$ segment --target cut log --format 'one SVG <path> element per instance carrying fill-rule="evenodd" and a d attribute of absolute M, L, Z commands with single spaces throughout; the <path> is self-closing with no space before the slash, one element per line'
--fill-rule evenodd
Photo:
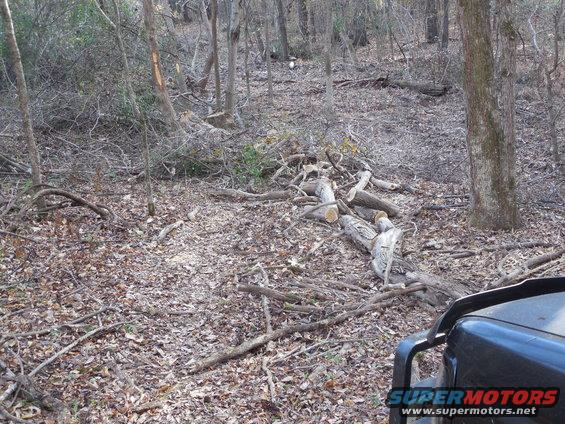
<path fill-rule="evenodd" d="M 344 229 L 344 233 L 350 237 L 355 243 L 363 247 L 370 252 L 373 248 L 374 243 L 378 235 L 377 231 L 369 224 L 362 219 L 349 215 L 343 215 L 340 219 L 340 223 Z"/>
<path fill-rule="evenodd" d="M 376 196 L 371 193 L 361 190 L 357 190 L 353 199 L 348 202 L 354 206 L 360 206 L 372 209 L 379 210 L 386 212 L 388 216 L 394 217 L 395 216 L 400 215 L 400 210 L 398 206 L 390 202 L 380 198 Z"/>
<path fill-rule="evenodd" d="M 371 209 L 360 206 L 355 206 L 354 209 L 355 212 L 358 216 L 367 221 L 376 224 L 380 218 L 389 218 L 385 211 L 375 210 Z"/>
<path fill-rule="evenodd" d="M 397 243 L 402 236 L 402 230 L 399 229 L 392 226 L 385 231 L 380 233 L 376 239 L 371 253 L 373 257 L 371 264 L 372 268 L 379 278 L 383 279 L 386 285 L 388 284 L 389 276 L 394 258 L 394 251 Z M 380 219 L 379 224 L 383 223 L 389 219 Z"/>
<path fill-rule="evenodd" d="M 370 78 L 358 80 L 345 79 L 339 80 L 335 80 L 334 83 L 337 88 L 352 87 L 375 88 L 380 89 L 389 87 L 407 89 L 431 96 L 441 96 L 447 93 L 450 87 L 446 85 L 430 83 L 422 83 L 403 80 L 391 80 L 386 77 L 377 77 L 375 78 Z"/>
<path fill-rule="evenodd" d="M 365 189 L 370 180 L 371 180 L 372 176 L 371 172 L 366 170 L 367 171 L 362 171 L 358 173 L 359 180 L 357 184 L 349 191 L 346 198 L 347 202 L 351 202 L 355 197 L 357 191 L 361 191 Z"/>
<path fill-rule="evenodd" d="M 402 186 L 399 184 L 393 183 L 375 178 L 376 177 L 371 177 L 370 182 L 372 185 L 378 188 L 387 190 L 392 191 L 398 191 L 402 189 Z"/>
<path fill-rule="evenodd" d="M 320 198 L 323 203 L 327 203 L 336 202 L 332 181 L 327 178 L 323 177 L 317 180 L 308 181 L 301 184 L 300 188 L 309 195 L 314 195 Z M 339 210 L 337 204 L 333 204 L 333 205 L 322 208 L 323 213 L 328 223 L 336 222 L 339 218 Z"/>

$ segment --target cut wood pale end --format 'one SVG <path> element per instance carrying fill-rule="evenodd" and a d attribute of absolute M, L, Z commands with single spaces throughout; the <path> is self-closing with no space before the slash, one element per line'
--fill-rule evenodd
<path fill-rule="evenodd" d="M 319 197 L 322 203 L 331 203 L 336 201 L 334 192 L 333 187 L 332 181 L 324 177 L 319 179 L 315 191 L 315 195 Z M 324 207 L 322 210 L 327 222 L 331 223 L 336 222 L 339 218 L 339 210 L 337 204 L 332 204 L 334 205 Z"/>
<path fill-rule="evenodd" d="M 357 191 L 364 190 L 368 184 L 372 177 L 371 172 L 367 170 L 358 172 L 359 182 L 349 191 L 346 197 L 347 202 L 351 202 L 355 197 Z"/>

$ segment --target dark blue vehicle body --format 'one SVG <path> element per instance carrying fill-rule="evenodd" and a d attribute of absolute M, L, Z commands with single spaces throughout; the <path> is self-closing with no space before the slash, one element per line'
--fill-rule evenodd
<path fill-rule="evenodd" d="M 507 387 L 532 388 L 559 388 L 562 393 L 556 406 L 549 408 L 541 408 L 536 417 L 463 417 L 443 418 L 437 422 L 458 424 L 515 423 L 521 424 L 532 423 L 565 423 L 565 277 L 529 280 L 515 286 L 489 291 L 466 297 L 455 302 L 447 312 L 441 316 L 430 331 L 417 334 L 403 340 L 397 348 L 392 387 L 409 387 L 411 379 L 411 363 L 416 353 L 421 352 L 442 344 L 446 345 L 443 355 L 443 370 L 441 382 L 427 381 L 416 385 L 429 386 L 437 384 L 444 387 L 477 388 Z M 403 424 L 409 422 L 407 418 L 401 416 L 399 408 L 391 408 L 389 424 Z M 411 422 L 424 423 L 431 422 L 431 417 L 425 417 Z"/>

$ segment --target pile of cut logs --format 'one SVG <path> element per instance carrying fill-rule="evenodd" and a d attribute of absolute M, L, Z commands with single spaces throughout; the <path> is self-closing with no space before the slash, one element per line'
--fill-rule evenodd
<path fill-rule="evenodd" d="M 414 192 L 412 188 L 374 178 L 368 163 L 357 159 L 344 161 L 341 155 L 338 159 L 326 151 L 327 161 L 321 161 L 310 155 L 298 154 L 287 157 L 273 176 L 273 180 L 283 185 L 285 189 L 263 193 L 253 193 L 232 189 L 216 190 L 213 195 L 246 201 L 287 201 L 303 206 L 304 210 L 285 231 L 286 235 L 305 218 L 311 218 L 342 229 L 336 236 L 346 235 L 360 248 L 372 255 L 371 267 L 383 283 L 376 292 L 367 290 L 370 286 L 364 281 L 341 281 L 295 277 L 276 287 L 271 286 L 266 268 L 260 263 L 236 276 L 237 291 L 261 298 L 266 325 L 266 332 L 249 339 L 234 347 L 228 347 L 199 360 L 192 361 L 190 367 L 191 373 L 196 373 L 298 332 L 308 332 L 323 329 L 380 309 L 399 296 L 413 294 L 433 305 L 439 305 L 469 293 L 467 288 L 455 282 L 443 282 L 437 277 L 423 272 L 415 265 L 402 257 L 400 248 L 403 232 L 391 220 L 404 214 L 399 206 L 369 191 L 370 186 L 381 190 Z M 310 321 L 273 329 L 270 301 L 276 305 L 275 311 L 314 315 Z M 338 178 L 344 184 L 338 189 L 335 182 Z M 309 255 L 319 246 L 310 249 Z M 354 167 L 353 173 L 346 169 Z"/>

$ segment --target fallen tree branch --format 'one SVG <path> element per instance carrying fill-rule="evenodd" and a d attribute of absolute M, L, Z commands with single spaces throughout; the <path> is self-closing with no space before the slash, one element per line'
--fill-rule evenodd
<path fill-rule="evenodd" d="M 285 302 L 299 302 L 301 299 L 301 297 L 297 295 L 284 293 L 277 290 L 265 287 L 250 285 L 239 285 L 237 288 L 238 291 L 257 295 L 266 296 L 266 297 Z"/>
<path fill-rule="evenodd" d="M 75 325 L 83 322 L 91 318 L 99 315 L 109 310 L 113 310 L 113 308 L 107 307 L 103 307 L 98 310 L 78 318 L 67 323 L 61 324 L 38 330 L 28 331 L 30 332 L 13 333 L 9 333 L 2 335 L 2 339 L 16 338 L 23 337 L 29 337 L 43 335 L 48 334 L 56 330 L 67 327 Z"/>
<path fill-rule="evenodd" d="M 393 291 L 377 295 L 364 304 L 362 307 L 355 310 L 344 312 L 336 316 L 309 323 L 293 325 L 281 328 L 270 333 L 263 334 L 252 339 L 246 341 L 237 346 L 226 349 L 194 363 L 189 367 L 189 373 L 194 374 L 226 361 L 240 356 L 269 342 L 283 338 L 298 332 L 302 333 L 306 332 L 310 332 L 336 325 L 348 320 L 348 319 L 360 316 L 372 311 L 378 310 L 381 306 L 381 302 L 403 295 L 423 290 L 423 286 L 413 286 L 405 289 Z"/>
<path fill-rule="evenodd" d="M 441 250 L 436 252 L 441 253 L 447 253 L 451 254 L 450 258 L 456 259 L 469 257 L 477 255 L 483 252 L 493 252 L 501 250 L 505 250 L 507 251 L 521 249 L 525 249 L 537 247 L 552 247 L 556 245 L 553 243 L 549 243 L 537 241 L 533 241 L 531 242 L 522 242 L 512 243 L 490 246 L 483 247 L 479 249 L 470 250 Z"/>
<path fill-rule="evenodd" d="M 123 321 L 118 323 L 104 327 L 100 327 L 85 334 L 51 356 L 38 365 L 28 374 L 24 378 L 28 380 L 38 374 L 43 369 L 51 364 L 61 356 L 73 349 L 84 341 L 99 334 L 111 331 L 125 323 Z M 13 394 L 18 389 L 20 382 L 18 381 L 10 385 L 0 397 L 0 405 Z"/>
<path fill-rule="evenodd" d="M 228 197 L 236 199 L 249 200 L 265 201 L 274 200 L 284 200 L 288 199 L 292 197 L 292 193 L 288 191 L 275 191 L 257 194 L 235 189 L 217 189 L 210 193 L 214 196 L 221 197 Z"/>
<path fill-rule="evenodd" d="M 406 89 L 419 92 L 426 95 L 433 96 L 442 96 L 449 90 L 449 86 L 431 83 L 422 83 L 403 80 L 391 80 L 387 77 L 377 77 L 375 78 L 369 78 L 357 80 L 346 79 L 340 80 L 335 80 L 336 88 L 353 87 L 361 87 L 368 88 L 370 87 L 379 89 L 389 87 Z"/>
<path fill-rule="evenodd" d="M 163 228 L 158 235 L 155 240 L 157 243 L 161 243 L 168 235 L 170 233 L 184 224 L 184 221 L 180 220 L 176 222 L 168 225 Z"/>
<path fill-rule="evenodd" d="M 18 424 L 32 424 L 36 423 L 34 421 L 26 420 L 21 419 L 11 414 L 7 411 L 2 403 L 0 403 L 0 416 L 2 416 L 8 420 Z"/>
<path fill-rule="evenodd" d="M 35 202 L 38 198 L 47 196 L 52 195 L 56 195 L 64 197 L 69 199 L 76 205 L 83 206 L 91 210 L 97 214 L 103 219 L 108 219 L 109 216 L 113 214 L 109 208 L 103 205 L 93 203 L 73 193 L 63 190 L 55 188 L 46 188 L 48 189 L 43 189 L 37 192 L 34 197 L 32 202 Z"/>
<path fill-rule="evenodd" d="M 549 262 L 559 259 L 565 254 L 565 249 L 562 248 L 554 252 L 537 256 L 529 259 L 523 264 L 515 268 L 505 275 L 493 282 L 489 283 L 484 286 L 484 290 L 488 290 L 494 288 L 508 285 L 519 279 L 524 274 L 531 270 Z"/>

